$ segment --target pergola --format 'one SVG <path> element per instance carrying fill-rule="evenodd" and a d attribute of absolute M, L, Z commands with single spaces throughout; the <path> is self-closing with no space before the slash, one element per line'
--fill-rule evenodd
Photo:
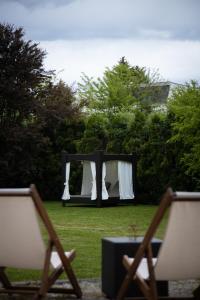
<path fill-rule="evenodd" d="M 134 155 L 120 154 L 106 154 L 102 151 L 97 151 L 92 154 L 69 154 L 63 150 L 63 163 L 64 185 L 64 189 L 62 197 L 62 203 L 64 207 L 68 203 L 83 203 L 96 204 L 97 207 L 101 207 L 108 204 L 129 203 L 134 203 L 136 194 L 136 159 Z M 69 190 L 70 168 L 70 163 L 73 161 L 81 161 L 83 168 L 82 176 L 81 195 L 71 195 Z"/>

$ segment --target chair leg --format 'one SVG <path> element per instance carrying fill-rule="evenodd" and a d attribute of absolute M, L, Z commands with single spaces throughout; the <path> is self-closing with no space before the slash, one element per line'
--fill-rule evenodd
<path fill-rule="evenodd" d="M 0 281 L 1 281 L 4 288 L 8 290 L 12 290 L 12 286 L 11 283 L 8 278 L 5 272 L 5 267 L 0 267 Z M 12 291 L 11 291 L 7 293 L 10 295 L 12 295 Z"/>
<path fill-rule="evenodd" d="M 145 299 L 150 300 L 157 300 L 157 298 L 155 298 L 150 286 L 149 287 L 149 283 L 148 283 L 137 273 L 135 277 L 135 280 L 140 289 L 143 294 L 145 298 Z"/>
<path fill-rule="evenodd" d="M 154 271 L 153 262 L 153 255 L 151 243 L 149 243 L 146 253 L 147 257 L 148 268 L 149 272 L 149 282 L 150 292 L 152 299 L 157 300 L 158 298 L 157 288 L 155 275 Z"/>
<path fill-rule="evenodd" d="M 49 240 L 48 246 L 46 250 L 46 253 L 44 267 L 42 276 L 41 285 L 39 290 L 36 294 L 36 299 L 41 299 L 45 296 L 47 292 L 49 287 L 48 284 L 48 277 L 50 265 L 51 251 L 52 253 L 53 243 L 50 241 Z"/>

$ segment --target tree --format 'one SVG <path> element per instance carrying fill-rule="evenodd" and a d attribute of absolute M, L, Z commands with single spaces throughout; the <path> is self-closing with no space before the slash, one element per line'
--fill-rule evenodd
<path fill-rule="evenodd" d="M 200 114 L 200 86 L 194 81 L 192 81 L 185 86 L 177 88 L 174 92 L 169 102 L 169 107 L 168 107 L 171 119 L 172 125 L 172 136 L 169 141 L 172 147 L 173 146 L 179 149 L 177 159 L 182 169 L 182 186 L 184 182 L 188 189 L 195 189 L 200 188 L 200 122 L 199 116 Z"/>
<path fill-rule="evenodd" d="M 61 193 L 61 177 L 62 173 L 61 160 L 61 150 L 65 149 L 70 152 L 75 152 L 75 140 L 80 138 L 83 124 L 80 120 L 80 110 L 75 98 L 73 89 L 62 82 L 54 83 L 52 79 L 53 72 L 46 72 L 43 66 L 43 60 L 45 56 L 45 52 L 40 49 L 37 44 L 30 41 L 25 41 L 23 29 L 6 24 L 0 24 L 0 186 L 5 187 L 14 186 L 16 187 L 27 186 L 31 183 L 36 183 L 43 195 L 47 196 L 48 198 L 59 197 Z"/>
<path fill-rule="evenodd" d="M 103 78 L 98 78 L 96 81 L 89 78 L 85 75 L 83 77 L 83 83 L 79 84 L 78 94 L 80 102 L 84 107 L 87 114 L 85 125 L 86 129 L 83 140 L 79 144 L 79 149 L 91 150 L 90 143 L 92 144 L 92 148 L 96 147 L 96 150 L 100 148 L 109 152 L 126 152 L 125 143 L 126 133 L 134 116 L 138 111 L 144 112 L 144 106 L 141 100 L 141 93 L 140 96 L 138 92 L 141 83 L 150 84 L 153 78 L 151 78 L 150 74 L 145 68 L 141 68 L 137 66 L 131 66 L 123 56 L 122 59 L 111 69 L 107 68 L 104 73 Z M 96 128 L 97 124 L 99 129 L 103 129 L 100 134 L 101 138 L 97 140 L 94 130 L 91 128 Z M 101 120 L 104 124 L 100 125 Z"/>
<path fill-rule="evenodd" d="M 78 153 L 79 152 L 86 153 L 90 153 L 95 151 L 104 149 L 105 151 L 108 140 L 108 119 L 105 115 L 97 113 L 96 115 L 95 113 L 86 118 L 87 117 L 84 118 L 85 128 L 83 135 L 80 139 L 76 144 Z"/>
<path fill-rule="evenodd" d="M 95 80 L 89 78 L 84 74 L 82 79 L 84 83 L 80 83 L 78 91 L 81 102 L 88 108 L 89 112 L 104 112 L 109 116 L 117 113 L 123 111 L 133 110 L 140 103 L 135 95 L 141 83 L 150 83 L 150 76 L 145 68 L 141 68 L 137 66 L 131 67 L 124 57 L 111 69 L 107 68 L 104 73 L 103 78 L 98 78 L 95 82 Z"/>
<path fill-rule="evenodd" d="M 137 165 L 138 191 L 143 194 L 148 194 L 147 198 L 155 198 L 159 196 L 167 185 L 171 185 L 176 188 L 180 188 L 182 184 L 188 186 L 188 179 L 186 175 L 181 180 L 180 175 L 184 169 L 181 165 L 181 153 L 182 145 L 173 144 L 171 139 L 174 132 L 172 124 L 173 122 L 172 112 L 168 112 L 166 105 L 162 111 L 160 108 L 160 102 L 155 100 L 160 97 L 162 91 L 159 85 L 152 84 L 154 80 L 159 79 L 159 75 L 155 74 L 151 75 L 145 68 L 133 67 L 123 58 L 111 69 L 106 69 L 102 79 L 92 80 L 85 76 L 83 83 L 79 87 L 79 97 L 86 106 L 88 115 L 86 120 L 84 136 L 79 143 L 80 149 L 90 152 L 98 149 L 102 149 L 108 152 L 121 153 L 135 153 L 137 156 Z M 177 116 L 174 116 L 175 120 L 179 123 Z"/>
<path fill-rule="evenodd" d="M 24 33 L 22 28 L 15 28 L 12 25 L 0 24 L 0 122 L 1 128 L 4 127 L 8 128 L 14 125 L 22 125 L 24 121 L 27 121 L 31 119 L 31 115 L 34 111 L 35 107 L 34 97 L 37 95 L 38 87 L 44 83 L 48 78 L 49 73 L 44 71 L 43 65 L 43 61 L 45 54 L 45 52 L 38 48 L 37 44 L 30 41 L 24 41 L 23 38 Z"/>
<path fill-rule="evenodd" d="M 57 82 L 59 83 L 54 83 L 50 82 L 42 87 L 38 95 L 38 99 L 39 103 L 37 113 L 35 120 L 35 126 L 39 131 L 41 135 L 41 140 L 43 143 L 43 147 L 39 149 L 35 157 L 35 164 L 36 168 L 39 172 L 33 172 L 32 176 L 41 187 L 43 191 L 48 198 L 52 197 L 57 198 L 61 196 L 63 184 L 62 171 L 63 166 L 62 165 L 61 154 L 62 150 L 72 153 L 76 153 L 76 141 L 82 137 L 83 127 L 84 129 L 79 104 L 76 102 L 75 93 L 70 87 L 62 81 Z"/>
<path fill-rule="evenodd" d="M 17 28 L 8 24 L 0 24 L 0 146 L 0 186 L 18 185 L 22 185 L 22 178 L 29 178 L 30 166 L 32 159 L 31 155 L 32 141 L 34 145 L 34 139 L 40 135 L 39 131 L 33 128 L 34 118 L 37 105 L 36 99 L 38 91 L 38 87 L 44 84 L 48 78 L 49 73 L 44 71 L 43 64 L 43 59 L 46 53 L 39 49 L 37 44 L 28 41 L 24 41 L 23 37 L 24 33 L 22 28 Z M 21 176 L 19 176 L 19 169 L 21 169 Z M 31 127 L 33 131 L 30 132 Z"/>

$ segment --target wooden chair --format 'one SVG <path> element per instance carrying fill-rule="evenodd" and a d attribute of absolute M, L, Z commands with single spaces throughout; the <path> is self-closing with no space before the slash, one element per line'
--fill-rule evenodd
<path fill-rule="evenodd" d="M 145 299 L 151 300 L 155 300 L 159 299 L 156 286 L 156 280 L 173 280 L 196 279 L 200 279 L 200 193 L 180 192 L 173 193 L 169 187 L 162 199 L 159 207 L 134 258 L 130 258 L 127 256 L 123 256 L 123 263 L 127 271 L 127 273 L 118 292 L 117 300 L 122 300 L 125 296 L 126 292 L 131 281 L 134 280 L 138 285 Z M 169 208 L 169 216 L 164 239 L 157 258 L 152 258 L 151 240 L 155 233 L 168 208 Z M 195 296 L 191 298 L 183 298 L 184 299 L 200 299 L 199 289 L 198 287 L 193 294 Z M 182 298 L 168 298 L 166 299 L 182 299 Z"/>
<path fill-rule="evenodd" d="M 75 258 L 75 251 L 65 252 L 56 233 L 44 207 L 41 199 L 34 185 L 31 185 L 28 189 L 0 189 L 0 281 L 2 284 L 2 288 L 0 288 L 0 293 L 4 293 L 13 294 L 18 293 L 23 294 L 34 293 L 34 299 L 42 299 L 48 292 L 74 294 L 77 298 L 81 298 L 82 293 L 70 263 Z M 41 283 L 39 287 L 31 286 L 20 286 L 11 284 L 5 271 L 8 267 L 23 269 L 32 269 L 41 270 Z M 71 288 L 57 287 L 52 287 L 55 282 L 64 271 L 67 275 Z M 46 246 L 42 238 L 39 219 L 47 232 L 48 236 L 48 242 Z"/>

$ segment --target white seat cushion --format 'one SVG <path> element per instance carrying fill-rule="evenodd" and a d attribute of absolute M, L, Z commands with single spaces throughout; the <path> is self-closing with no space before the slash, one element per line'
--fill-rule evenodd
<path fill-rule="evenodd" d="M 145 258 L 144 257 L 141 261 L 137 270 L 137 272 L 142 278 L 146 280 L 147 279 L 149 278 L 149 274 L 148 270 L 147 259 Z M 134 258 L 131 258 L 127 256 L 125 256 L 123 260 L 123 264 L 124 264 L 127 270 L 129 269 L 132 264 L 134 260 Z M 157 258 L 153 258 L 153 265 L 154 267 L 157 261 Z"/>
<path fill-rule="evenodd" d="M 57 252 L 52 252 L 51 259 L 51 263 L 52 267 L 56 269 L 57 267 L 61 266 L 61 261 L 59 255 L 58 256 Z M 73 252 L 71 251 L 67 252 L 65 252 L 65 255 L 69 260 L 70 258 L 70 262 L 74 257 L 73 256 Z"/>

